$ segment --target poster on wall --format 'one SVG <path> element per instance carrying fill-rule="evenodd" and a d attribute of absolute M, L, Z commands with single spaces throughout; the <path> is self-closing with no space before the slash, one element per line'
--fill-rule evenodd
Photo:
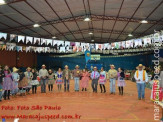
<path fill-rule="evenodd" d="M 34 37 L 34 44 L 40 45 L 40 38 L 38 38 Z"/>
<path fill-rule="evenodd" d="M 65 47 L 70 46 L 70 42 L 69 41 L 65 41 Z"/>
<path fill-rule="evenodd" d="M 50 46 L 52 46 L 52 39 L 47 39 L 46 42 L 47 40 L 47 45 Z"/>
<path fill-rule="evenodd" d="M 16 34 L 10 34 L 10 41 L 13 42 L 17 42 L 18 39 Z"/>
<path fill-rule="evenodd" d="M 143 40 L 144 46 L 147 46 L 151 44 L 151 38 L 144 38 Z"/>
<path fill-rule="evenodd" d="M 125 41 L 119 42 L 120 44 L 120 49 L 124 49 L 125 47 Z"/>
<path fill-rule="evenodd" d="M 64 46 L 64 41 L 58 40 L 53 40 L 53 46 L 57 46 L 60 47 Z"/>
<path fill-rule="evenodd" d="M 109 50 L 110 46 L 110 44 L 108 43 L 104 43 L 103 46 L 104 51 L 105 50 Z"/>
<path fill-rule="evenodd" d="M 111 49 L 115 49 L 115 43 L 111 43 Z"/>
<path fill-rule="evenodd" d="M 134 47 L 138 47 L 142 46 L 142 39 L 135 39 L 134 42 Z"/>
<path fill-rule="evenodd" d="M 44 45 L 42 44 L 46 45 L 47 39 L 41 38 L 41 45 Z"/>
<path fill-rule="evenodd" d="M 23 44 L 25 40 L 25 36 L 18 35 L 18 43 L 21 42 L 23 42 Z"/>
<path fill-rule="evenodd" d="M 96 44 L 96 50 L 103 50 L 103 44 Z"/>
<path fill-rule="evenodd" d="M 6 41 L 7 37 L 7 33 L 1 33 L 0 31 L 0 39 L 4 38 Z"/>
<path fill-rule="evenodd" d="M 33 41 L 33 37 L 31 37 L 27 36 L 26 39 L 26 44 L 30 43 L 31 45 Z"/>
<path fill-rule="evenodd" d="M 126 42 L 126 48 L 133 48 L 133 40 L 129 40 L 127 41 Z"/>
<path fill-rule="evenodd" d="M 115 49 L 120 49 L 120 42 L 115 42 Z"/>

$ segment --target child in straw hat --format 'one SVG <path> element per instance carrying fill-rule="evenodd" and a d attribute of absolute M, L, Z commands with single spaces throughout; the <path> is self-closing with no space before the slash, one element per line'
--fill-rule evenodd
<path fill-rule="evenodd" d="M 12 77 L 13 79 L 13 84 L 14 86 L 12 92 L 13 97 L 16 97 L 16 93 L 17 94 L 19 89 L 18 88 L 18 84 L 19 78 L 18 69 L 15 67 L 13 67 Z"/>

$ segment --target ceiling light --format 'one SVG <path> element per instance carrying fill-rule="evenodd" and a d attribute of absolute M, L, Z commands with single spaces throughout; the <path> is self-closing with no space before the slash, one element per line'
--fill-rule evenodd
<path fill-rule="evenodd" d="M 87 17 L 83 20 L 86 21 L 90 21 L 92 20 L 88 17 Z"/>
<path fill-rule="evenodd" d="M 129 38 L 130 37 L 134 36 L 132 34 L 128 34 Z"/>
<path fill-rule="evenodd" d="M 52 38 L 55 39 L 57 37 L 53 36 Z"/>
<path fill-rule="evenodd" d="M 94 40 L 91 40 L 91 42 L 94 42 Z"/>
<path fill-rule="evenodd" d="M 33 27 L 40 27 L 40 25 L 38 24 L 34 24 Z"/>
<path fill-rule="evenodd" d="M 90 32 L 88 34 L 92 35 L 94 33 Z"/>
<path fill-rule="evenodd" d="M 5 0 L 0 0 L 0 5 L 6 4 Z"/>
<path fill-rule="evenodd" d="M 142 20 L 141 23 L 148 23 L 148 21 L 146 20 Z"/>

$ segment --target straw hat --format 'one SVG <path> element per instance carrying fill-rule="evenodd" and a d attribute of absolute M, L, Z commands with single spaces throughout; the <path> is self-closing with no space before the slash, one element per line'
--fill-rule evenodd
<path fill-rule="evenodd" d="M 79 65 L 76 65 L 75 68 L 78 67 L 79 69 Z"/>
<path fill-rule="evenodd" d="M 42 66 L 42 67 L 46 67 L 44 63 Z"/>
<path fill-rule="evenodd" d="M 28 66 L 27 71 L 28 69 L 31 70 L 30 66 L 29 68 Z"/>
<path fill-rule="evenodd" d="M 49 72 L 53 70 L 49 69 Z"/>
<path fill-rule="evenodd" d="M 15 67 L 13 67 L 13 72 L 18 72 L 16 71 L 20 70 Z"/>
<path fill-rule="evenodd" d="M 112 64 L 111 63 L 110 67 L 114 67 L 114 68 L 116 67 Z"/>
<path fill-rule="evenodd" d="M 141 64 L 140 64 L 135 68 L 138 69 L 140 68 L 138 67 L 142 67 L 144 70 L 145 68 L 146 67 Z"/>
<path fill-rule="evenodd" d="M 68 67 L 68 65 L 65 65 L 65 67 Z"/>
<path fill-rule="evenodd" d="M 96 65 L 94 68 L 95 69 L 97 69 Z"/>

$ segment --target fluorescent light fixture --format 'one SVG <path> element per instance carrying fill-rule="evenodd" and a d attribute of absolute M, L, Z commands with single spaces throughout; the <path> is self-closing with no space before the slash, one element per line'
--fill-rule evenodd
<path fill-rule="evenodd" d="M 38 24 L 34 24 L 33 27 L 40 27 L 40 25 Z"/>
<path fill-rule="evenodd" d="M 53 36 L 52 38 L 55 39 L 57 37 Z"/>
<path fill-rule="evenodd" d="M 0 5 L 6 4 L 5 0 L 0 0 Z"/>
<path fill-rule="evenodd" d="M 88 34 L 92 35 L 94 33 L 90 32 Z"/>
<path fill-rule="evenodd" d="M 91 40 L 91 42 L 94 42 L 94 40 Z"/>
<path fill-rule="evenodd" d="M 142 20 L 141 23 L 148 23 L 148 21 L 146 20 Z"/>
<path fill-rule="evenodd" d="M 128 34 L 129 38 L 130 37 L 134 36 L 132 34 Z"/>
<path fill-rule="evenodd" d="M 88 17 L 87 17 L 83 20 L 86 21 L 90 21 L 92 20 Z"/>

